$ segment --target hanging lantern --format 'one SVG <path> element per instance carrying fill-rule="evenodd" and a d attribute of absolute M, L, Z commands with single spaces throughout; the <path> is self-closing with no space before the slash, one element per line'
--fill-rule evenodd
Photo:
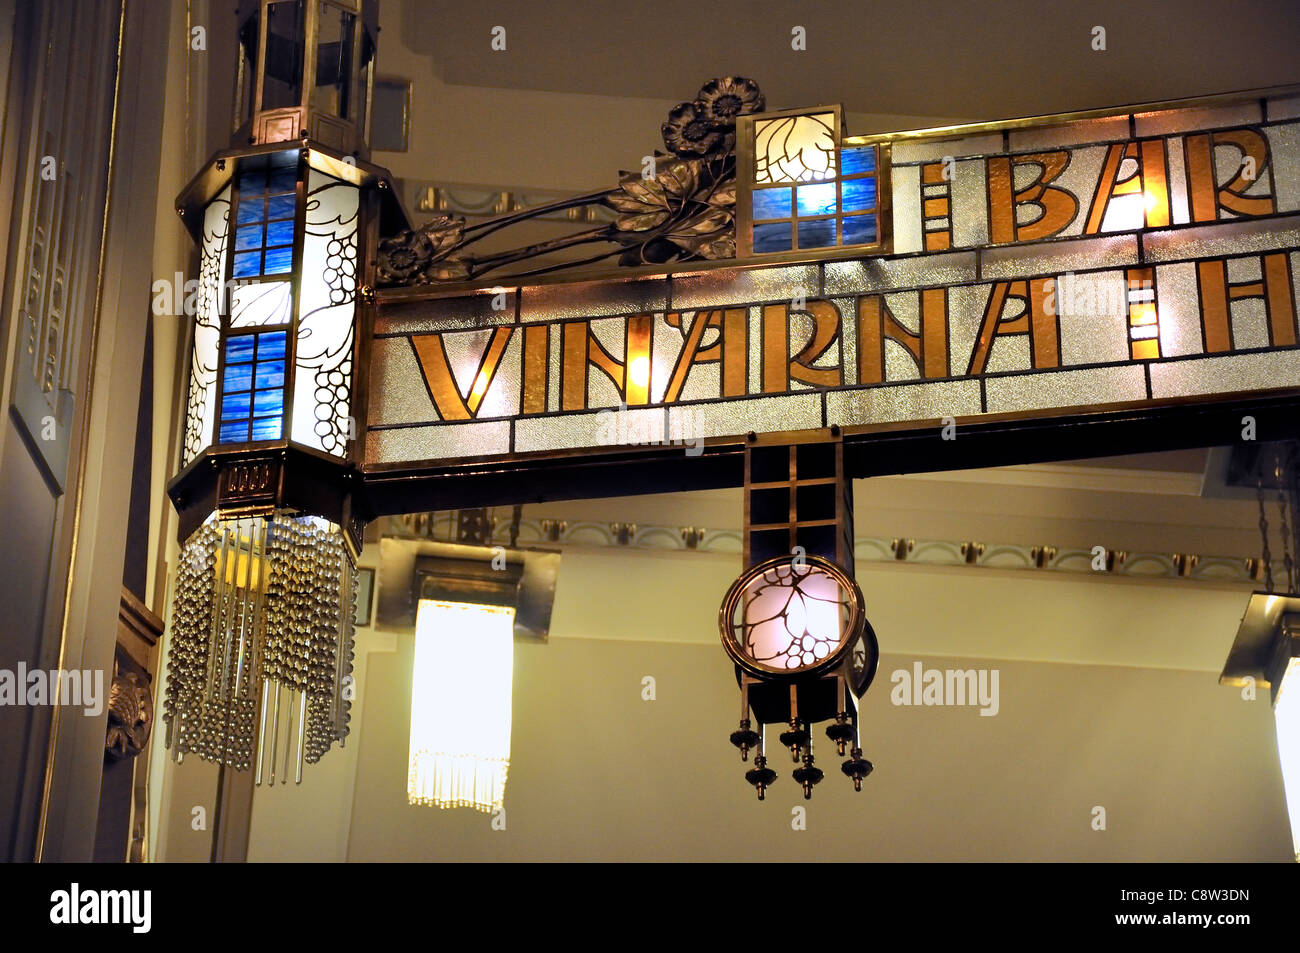
<path fill-rule="evenodd" d="M 873 680 L 880 656 L 875 635 L 866 618 L 863 596 L 853 576 L 852 483 L 845 479 L 842 438 L 834 431 L 810 434 L 791 444 L 788 435 L 764 438 L 751 434 L 745 450 L 745 570 L 725 593 L 718 621 L 723 647 L 735 664 L 741 695 L 741 719 L 730 739 L 745 761 L 754 749 L 755 763 L 745 776 L 761 800 L 777 775 L 766 759 L 764 725 L 781 725 L 780 744 L 789 749 L 797 768 L 791 773 L 807 799 L 825 774 L 814 762 L 812 724 L 830 720 L 826 734 L 844 760 L 842 770 L 858 791 L 873 765 L 863 756 L 856 703 Z"/>
<path fill-rule="evenodd" d="M 386 183 L 387 172 L 362 162 L 377 16 L 374 0 L 248 0 L 240 5 L 240 89 L 234 148 L 216 154 L 182 192 L 176 207 L 201 250 L 180 472 L 168 488 L 180 518 L 181 555 L 176 578 L 164 714 L 167 742 L 177 759 L 190 752 L 233 769 L 256 768 L 257 780 L 294 777 L 348 733 L 356 573 L 365 520 L 352 508 L 358 461 L 355 446 L 360 367 L 357 309 L 365 294 L 367 254 L 379 228 L 406 222 Z"/>

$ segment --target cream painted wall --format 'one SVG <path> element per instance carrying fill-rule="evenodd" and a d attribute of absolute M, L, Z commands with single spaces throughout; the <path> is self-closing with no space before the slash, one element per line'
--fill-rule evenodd
<path fill-rule="evenodd" d="M 405 795 L 413 635 L 374 633 L 361 638 L 353 737 L 308 773 L 303 784 L 257 792 L 250 858 L 264 860 L 511 860 L 580 859 L 733 860 L 1288 860 L 1289 836 L 1269 705 L 1217 686 L 1217 672 L 1245 603 L 1244 591 L 1190 583 L 1096 580 L 1025 571 L 868 566 L 858 573 L 886 656 L 864 706 L 864 738 L 876 771 L 855 796 L 828 744 L 818 746 L 827 778 L 807 803 L 791 782 L 789 756 L 774 751 L 771 762 L 781 776 L 766 802 L 757 804 L 727 737 L 736 724 L 738 701 L 733 672 L 715 638 L 716 605 L 738 566 L 738 556 L 694 553 L 658 554 L 576 547 L 564 552 L 549 645 L 516 645 L 512 760 L 504 832 L 493 831 L 485 814 L 409 807 Z M 898 707 L 890 703 L 890 674 L 919 660 L 927 667 L 998 669 L 1000 713 L 986 718 L 973 708 Z M 791 831 L 791 808 L 808 806 L 808 831 Z M 1108 830 L 1091 830 L 1091 809 L 1106 807 Z M 657 700 L 641 700 L 642 677 L 656 678 Z"/>

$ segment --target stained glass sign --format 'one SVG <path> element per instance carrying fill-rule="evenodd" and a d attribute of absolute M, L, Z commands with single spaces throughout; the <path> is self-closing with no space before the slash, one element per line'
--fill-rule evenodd
<path fill-rule="evenodd" d="M 381 289 L 375 308 L 364 462 L 371 469 L 736 440 L 746 434 L 840 426 L 850 433 L 1017 415 L 1029 418 L 1119 407 L 1146 408 L 1300 388 L 1296 301 L 1300 277 L 1300 95 L 1278 96 L 871 137 L 842 136 L 837 110 L 745 116 L 738 125 L 737 261 L 684 265 L 585 280 L 532 279 L 493 287 Z M 854 249 L 856 238 L 876 240 L 877 250 Z M 863 212 L 879 229 L 851 225 Z"/>

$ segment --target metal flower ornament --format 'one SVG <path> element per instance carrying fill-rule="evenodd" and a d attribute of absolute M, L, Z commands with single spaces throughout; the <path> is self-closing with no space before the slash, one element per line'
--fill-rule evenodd
<path fill-rule="evenodd" d="M 763 111 L 767 103 L 756 81 L 741 77 L 724 77 L 707 81 L 694 98 L 673 108 L 660 128 L 667 152 L 657 152 L 640 172 L 622 172 L 617 187 L 506 214 L 469 226 L 463 218 L 438 217 L 416 229 L 408 230 L 379 243 L 377 265 L 381 285 L 410 285 L 473 280 L 488 275 L 517 278 L 616 258 L 620 265 L 660 264 L 677 261 L 728 259 L 736 255 L 736 118 Z M 611 222 L 543 242 L 475 255 L 473 244 L 510 226 L 559 211 L 597 205 L 614 215 Z M 589 257 L 541 265 L 536 259 L 582 245 L 605 246 Z M 529 262 L 522 270 L 502 271 L 519 262 Z"/>

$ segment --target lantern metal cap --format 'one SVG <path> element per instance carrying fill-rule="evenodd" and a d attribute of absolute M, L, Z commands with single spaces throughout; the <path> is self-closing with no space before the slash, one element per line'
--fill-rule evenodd
<path fill-rule="evenodd" d="M 1295 643 L 1294 627 L 1288 622 L 1300 622 L 1300 596 L 1262 592 L 1254 592 L 1251 597 L 1219 680 L 1220 685 L 1243 687 L 1248 677 L 1256 687 L 1269 688 L 1273 678 L 1277 677 L 1279 652 L 1289 658 L 1290 651 L 1280 652 L 1290 643 Z"/>
<path fill-rule="evenodd" d="M 204 210 L 232 179 L 240 160 L 299 148 L 305 152 L 308 167 L 361 188 L 378 188 L 381 201 L 379 229 L 381 235 L 392 234 L 410 228 L 410 220 L 392 184 L 391 173 L 387 169 L 330 149 L 310 140 L 282 142 L 227 149 L 214 153 L 177 196 L 174 206 L 195 242 L 202 241 Z"/>

